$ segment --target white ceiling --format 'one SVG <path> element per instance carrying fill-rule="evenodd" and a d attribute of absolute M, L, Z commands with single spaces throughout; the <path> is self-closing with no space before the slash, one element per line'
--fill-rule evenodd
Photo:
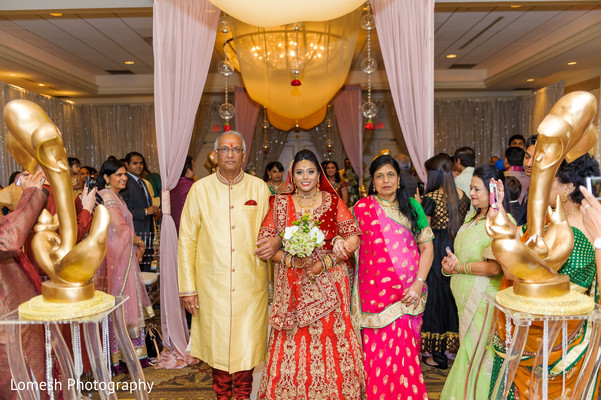
<path fill-rule="evenodd" d="M 152 24 L 152 0 L 88 0 L 82 5 L 82 0 L 55 0 L 51 2 L 40 0 L 0 0 L 0 80 L 44 94 L 74 98 L 151 96 L 153 83 Z M 601 75 L 601 1 L 542 1 L 515 2 L 522 7 L 511 8 L 508 2 L 478 1 L 455 2 L 440 0 L 436 2 L 435 25 L 435 86 L 438 91 L 453 90 L 505 91 L 528 88 L 535 89 L 563 80 L 577 82 Z M 348 83 L 366 83 L 359 66 L 366 53 L 365 34 L 361 31 Z M 372 41 L 379 67 L 374 86 L 377 90 L 388 88 L 377 39 Z M 214 51 L 214 63 L 204 91 L 222 91 L 223 80 L 214 72 L 219 52 Z M 64 14 L 59 17 L 49 16 L 54 10 Z M 450 53 L 458 55 L 453 60 L 445 57 Z M 576 65 L 568 67 L 568 61 L 577 61 Z M 124 65 L 127 60 L 134 61 L 134 65 Z M 57 9 L 48 10 L 48 3 Z M 235 84 L 242 84 L 238 76 Z M 121 71 L 128 75 L 115 74 Z M 532 77 L 534 82 L 525 82 Z"/>

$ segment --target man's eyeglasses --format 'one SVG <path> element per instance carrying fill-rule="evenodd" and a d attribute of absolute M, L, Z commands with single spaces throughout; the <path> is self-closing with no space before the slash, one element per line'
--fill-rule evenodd
<path fill-rule="evenodd" d="M 242 153 L 244 151 L 242 148 L 238 147 L 221 147 L 216 150 L 220 153 L 225 154 L 231 152 L 237 155 Z"/>

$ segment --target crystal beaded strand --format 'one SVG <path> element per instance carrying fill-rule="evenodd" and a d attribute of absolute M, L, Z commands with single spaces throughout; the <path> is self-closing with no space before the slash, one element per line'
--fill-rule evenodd
<path fill-rule="evenodd" d="M 566 380 L 566 372 L 567 364 L 566 366 L 567 348 L 568 344 L 567 329 L 567 321 L 564 320 L 562 323 L 562 361 L 563 365 L 562 372 L 562 398 L 565 398 L 566 392 L 565 388 Z"/>
<path fill-rule="evenodd" d="M 512 326 L 511 317 L 507 314 L 505 314 L 506 318 L 506 332 L 505 351 L 506 357 L 509 357 L 509 350 L 512 340 Z M 505 387 L 507 387 L 508 382 L 508 375 L 506 372 L 505 377 Z"/>
<path fill-rule="evenodd" d="M 543 339 L 543 355 L 542 378 L 542 400 L 548 400 L 548 374 L 549 352 L 549 323 L 547 319 L 544 320 Z"/>
<path fill-rule="evenodd" d="M 46 374 L 47 394 L 49 399 L 52 400 L 54 399 L 53 387 L 52 382 L 52 358 L 51 335 L 48 322 L 44 324 L 45 332 L 45 345 L 46 367 Z"/>
<path fill-rule="evenodd" d="M 83 372 L 83 367 L 81 349 L 81 345 L 80 324 L 76 322 L 72 324 L 73 332 L 73 350 L 74 360 L 75 366 L 74 364 L 76 378 L 78 382 Z"/>
<path fill-rule="evenodd" d="M 105 357 L 105 361 L 107 365 L 108 377 L 109 382 L 112 378 L 111 363 L 111 359 L 109 331 L 108 316 L 104 316 L 102 320 L 102 346 Z"/>

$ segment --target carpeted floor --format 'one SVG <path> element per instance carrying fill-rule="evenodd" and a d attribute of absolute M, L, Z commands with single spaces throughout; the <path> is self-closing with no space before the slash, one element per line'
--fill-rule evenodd
<path fill-rule="evenodd" d="M 151 367 L 144 369 L 146 380 L 155 384 L 149 395 L 149 400 L 214 400 L 215 396 L 212 390 L 212 381 L 211 370 L 204 362 L 203 364 L 178 370 L 155 369 Z M 441 370 L 427 366 L 422 363 L 422 367 L 430 399 L 436 400 L 440 399 L 440 394 L 449 370 Z M 118 392 L 118 399 L 134 399 L 133 395 L 126 392 Z M 129 381 L 129 375 L 119 375 L 114 378 L 114 381 L 123 382 Z"/>

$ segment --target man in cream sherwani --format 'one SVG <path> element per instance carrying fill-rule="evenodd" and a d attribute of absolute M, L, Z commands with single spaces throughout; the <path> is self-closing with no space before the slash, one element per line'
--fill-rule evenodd
<path fill-rule="evenodd" d="M 191 355 L 200 358 L 213 368 L 213 388 L 219 400 L 230 400 L 233 392 L 236 400 L 249 399 L 252 388 L 252 372 L 254 367 L 263 361 L 266 352 L 268 287 L 266 263 L 261 259 L 269 259 L 281 245 L 280 239 L 257 240 L 260 226 L 269 208 L 269 189 L 265 182 L 241 171 L 246 148 L 243 138 L 239 133 L 231 131 L 220 135 L 215 144 L 214 155 L 218 162 L 217 172 L 196 182 L 190 190 L 185 203 L 180 223 L 178 256 L 179 272 L 179 292 L 186 308 L 193 316 L 191 335 Z"/>

